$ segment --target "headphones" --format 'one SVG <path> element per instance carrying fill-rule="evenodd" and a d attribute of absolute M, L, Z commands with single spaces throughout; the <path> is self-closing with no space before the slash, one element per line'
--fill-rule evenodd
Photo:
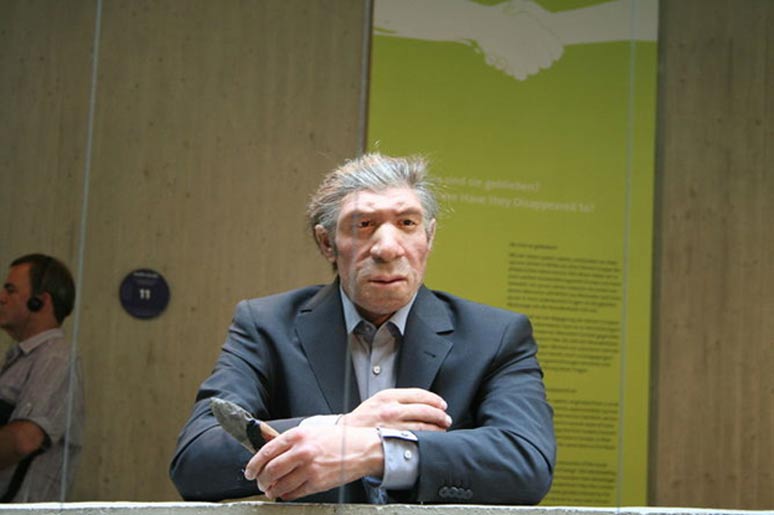
<path fill-rule="evenodd" d="M 47 256 L 43 265 L 39 280 L 37 281 L 33 288 L 33 295 L 27 300 L 27 307 L 30 312 L 39 312 L 44 306 L 44 302 L 40 295 L 44 292 L 43 287 L 45 284 L 46 276 L 49 270 L 53 257 Z"/>

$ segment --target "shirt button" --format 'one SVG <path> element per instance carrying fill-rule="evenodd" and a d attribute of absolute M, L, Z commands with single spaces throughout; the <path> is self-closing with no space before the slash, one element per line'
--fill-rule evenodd
<path fill-rule="evenodd" d="M 412 450 L 405 450 L 403 454 L 404 459 L 407 460 L 407 461 L 412 459 L 413 455 L 414 454 L 410 451 Z"/>
<path fill-rule="evenodd" d="M 378 365 L 377 365 L 372 368 L 373 374 L 378 375 L 381 373 L 381 367 Z"/>

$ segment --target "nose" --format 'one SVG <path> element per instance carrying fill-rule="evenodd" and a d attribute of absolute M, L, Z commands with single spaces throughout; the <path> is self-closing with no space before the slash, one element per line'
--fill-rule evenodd
<path fill-rule="evenodd" d="M 399 230 L 391 224 L 381 224 L 373 234 L 373 242 L 370 249 L 370 253 L 372 258 L 378 261 L 384 262 L 388 262 L 401 257 L 406 253 L 403 247 Z"/>

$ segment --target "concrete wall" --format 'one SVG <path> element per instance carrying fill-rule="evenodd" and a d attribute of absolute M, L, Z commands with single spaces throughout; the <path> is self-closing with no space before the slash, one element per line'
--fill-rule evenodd
<path fill-rule="evenodd" d="M 657 184 L 654 319 L 654 368 L 651 464 L 651 502 L 658 505 L 751 508 L 774 508 L 774 307 L 774 153 L 774 1 L 691 1 L 661 2 L 660 77 Z"/>
<path fill-rule="evenodd" d="M 360 122 L 364 3 L 356 0 L 190 1 L 105 0 L 96 44 L 97 1 L 90 0 L 55 1 L 1 0 L 0 5 L 0 195 L 4 221 L 0 226 L 0 264 L 26 252 L 41 251 L 60 256 L 75 268 L 79 259 L 82 201 L 87 190 L 79 344 L 85 378 L 87 411 L 86 442 L 73 498 L 83 500 L 170 500 L 178 497 L 166 474 L 177 433 L 188 416 L 198 384 L 210 373 L 237 300 L 331 280 L 329 265 L 319 256 L 304 225 L 305 201 L 326 171 L 358 153 Z M 162 317 L 148 321 L 133 319 L 120 306 L 117 295 L 120 282 L 133 269 L 148 267 L 163 273 L 171 287 L 171 302 Z M 93 140 L 88 148 L 89 100 L 94 92 Z M 99 67 L 94 90 L 91 81 L 92 65 Z M 90 159 L 88 184 L 84 187 L 87 152 Z"/>

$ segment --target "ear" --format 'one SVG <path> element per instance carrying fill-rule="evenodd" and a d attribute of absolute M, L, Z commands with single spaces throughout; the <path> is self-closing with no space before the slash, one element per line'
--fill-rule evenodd
<path fill-rule="evenodd" d="M 321 252 L 329 262 L 334 263 L 336 262 L 336 255 L 335 248 L 327 230 L 322 225 L 318 224 L 314 227 L 315 239 Z"/>
<path fill-rule="evenodd" d="M 45 291 L 38 294 L 30 296 L 28 302 L 33 298 L 37 299 L 40 303 L 40 308 L 34 311 L 40 313 L 45 311 L 50 308 L 53 311 L 53 303 L 51 295 Z"/>
<path fill-rule="evenodd" d="M 432 219 L 429 223 L 428 234 L 428 250 L 431 250 L 433 245 L 436 228 L 436 219 Z"/>

